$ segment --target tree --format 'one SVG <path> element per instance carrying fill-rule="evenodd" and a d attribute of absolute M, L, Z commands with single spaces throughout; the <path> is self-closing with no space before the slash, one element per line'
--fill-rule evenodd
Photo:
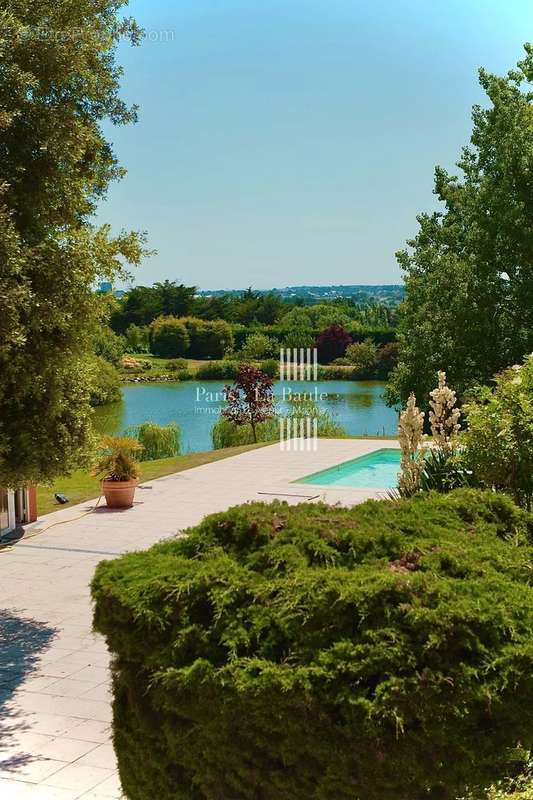
<path fill-rule="evenodd" d="M 130 325 L 134 324 L 141 327 L 149 324 L 158 317 L 163 315 L 163 305 L 161 295 L 155 292 L 152 287 L 139 286 L 130 289 L 122 302 L 120 307 L 112 314 L 110 321 L 110 325 L 115 332 L 123 334 Z"/>
<path fill-rule="evenodd" d="M 533 120 L 532 95 L 527 85 L 533 78 L 533 45 L 525 45 L 526 56 L 508 76 L 500 77 L 480 69 L 479 80 L 491 104 L 487 108 L 473 107 L 471 145 L 464 149 L 458 165 L 463 177 L 452 176 L 439 166 L 435 173 L 435 193 L 444 204 L 444 211 L 419 216 L 419 233 L 397 257 L 405 274 L 406 296 L 399 328 L 400 362 L 392 377 L 389 388 L 389 403 L 395 404 L 406 399 L 412 390 L 419 397 L 428 397 L 435 372 L 444 369 L 461 398 L 469 387 L 488 382 L 495 373 L 516 362 L 533 349 Z"/>
<path fill-rule="evenodd" d="M 345 355 L 347 347 L 352 343 L 352 338 L 341 325 L 331 325 L 322 332 L 318 338 L 316 343 L 318 350 L 318 358 L 320 362 L 326 364 Z"/>
<path fill-rule="evenodd" d="M 351 344 L 347 347 L 345 356 L 354 366 L 358 373 L 372 373 L 378 362 L 378 348 L 372 339 L 368 338 L 361 342 L 356 342 Z"/>
<path fill-rule="evenodd" d="M 125 338 L 116 334 L 106 325 L 102 324 L 97 330 L 94 341 L 94 350 L 97 356 L 100 356 L 111 364 L 117 366 L 125 351 L 126 343 Z"/>
<path fill-rule="evenodd" d="M 253 441 L 257 443 L 257 435 L 256 428 L 259 423 L 264 422 L 274 416 L 273 407 L 273 380 L 259 369 L 249 364 L 241 364 L 233 387 L 225 386 L 225 393 L 228 404 L 221 415 L 239 426 L 250 424 L 252 431 Z"/>
<path fill-rule="evenodd" d="M 241 352 L 242 356 L 253 360 L 260 360 L 269 358 L 275 355 L 279 355 L 279 343 L 272 338 L 264 334 L 258 333 L 252 333 L 247 338 Z"/>
<path fill-rule="evenodd" d="M 125 334 L 126 347 L 129 353 L 145 353 L 149 351 L 149 326 L 139 326 L 132 324 L 126 329 Z"/>
<path fill-rule="evenodd" d="M 476 391 L 464 407 L 467 423 L 466 431 L 462 435 L 465 462 L 472 471 L 475 479 L 486 487 L 499 489 L 512 495 L 516 502 L 531 510 L 533 502 L 533 353 L 519 366 L 512 367 L 495 378 L 495 388 L 484 387 Z"/>
<path fill-rule="evenodd" d="M 182 284 L 178 285 L 172 281 L 164 280 L 166 281 L 154 284 L 153 290 L 160 299 L 163 315 L 171 315 L 179 317 L 188 315 L 192 311 L 196 290 L 196 286 L 188 287 Z"/>
<path fill-rule="evenodd" d="M 109 227 L 95 228 L 89 221 L 110 183 L 124 174 L 103 134 L 101 123 L 127 124 L 136 121 L 136 108 L 128 108 L 119 97 L 120 70 L 115 61 L 116 46 L 123 37 L 137 45 L 142 36 L 134 21 L 118 15 L 124 0 L 82 0 L 67 4 L 43 0 L 9 0 L 0 10 L 0 299 L 0 485 L 12 485 L 50 480 L 82 463 L 92 448 L 90 404 L 93 336 L 104 310 L 92 288 L 99 278 L 111 279 L 122 272 L 124 262 L 138 263 L 143 255 L 143 235 L 122 233 L 112 238 Z"/>

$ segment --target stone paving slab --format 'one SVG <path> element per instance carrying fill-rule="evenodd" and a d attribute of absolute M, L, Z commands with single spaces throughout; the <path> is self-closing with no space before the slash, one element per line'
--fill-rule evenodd
<path fill-rule="evenodd" d="M 293 483 L 304 476 L 383 447 L 396 447 L 398 443 L 380 440 L 320 440 L 317 452 L 283 451 L 276 444 L 150 482 L 138 490 L 135 506 L 127 511 L 112 511 L 102 506 L 91 513 L 95 500 L 50 514 L 26 529 L 26 537 L 11 549 L 0 551 L 0 785 L 1 800 L 108 800 L 122 796 L 111 739 L 111 713 L 109 679 L 109 657 L 104 640 L 92 631 L 92 613 L 89 585 L 97 563 L 128 551 L 143 549 L 200 521 L 206 515 L 239 503 L 261 500 L 267 502 L 279 497 L 291 504 L 321 500 L 349 505 L 384 494 L 377 490 L 317 487 Z M 66 523 L 43 530 L 56 522 Z"/>

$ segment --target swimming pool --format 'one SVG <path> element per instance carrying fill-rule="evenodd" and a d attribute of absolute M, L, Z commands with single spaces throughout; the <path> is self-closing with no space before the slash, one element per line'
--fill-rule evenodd
<path fill-rule="evenodd" d="M 398 481 L 398 475 L 400 467 L 401 451 L 398 449 L 384 448 L 310 475 L 295 482 L 300 483 L 328 486 L 340 486 L 360 488 L 396 488 Z"/>

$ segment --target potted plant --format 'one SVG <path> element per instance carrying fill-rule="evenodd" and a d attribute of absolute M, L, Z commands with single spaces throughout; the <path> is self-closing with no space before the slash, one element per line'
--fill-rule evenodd
<path fill-rule="evenodd" d="M 135 439 L 128 437 L 115 437 L 107 436 L 102 439 L 102 454 L 100 459 L 93 469 L 93 474 L 102 478 L 102 491 L 106 499 L 107 506 L 111 508 L 130 508 L 133 504 L 135 490 L 138 484 L 139 470 L 139 463 L 134 456 L 135 451 L 143 450 L 143 446 Z"/>

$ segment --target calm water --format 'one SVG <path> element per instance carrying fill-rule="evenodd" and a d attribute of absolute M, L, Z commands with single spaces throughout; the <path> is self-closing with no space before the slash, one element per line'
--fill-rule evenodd
<path fill-rule="evenodd" d="M 97 426 L 102 433 L 121 433 L 129 426 L 151 421 L 165 425 L 175 421 L 182 429 L 182 452 L 206 451 L 212 449 L 211 430 L 223 407 L 222 393 L 225 384 L 221 381 L 191 382 L 159 384 L 132 384 L 123 387 L 123 402 L 97 409 Z M 381 397 L 386 384 L 376 381 L 327 381 L 318 383 L 298 382 L 276 383 L 275 394 L 281 410 L 288 411 L 289 391 L 317 395 L 317 404 L 328 411 L 335 421 L 351 434 L 370 435 L 395 435 L 397 428 L 397 415 L 395 411 L 387 407 Z"/>
<path fill-rule="evenodd" d="M 306 484 L 340 486 L 363 488 L 392 488 L 397 486 L 400 467 L 401 452 L 397 449 L 382 449 L 364 456 L 357 458 L 303 478 L 298 482 Z"/>

